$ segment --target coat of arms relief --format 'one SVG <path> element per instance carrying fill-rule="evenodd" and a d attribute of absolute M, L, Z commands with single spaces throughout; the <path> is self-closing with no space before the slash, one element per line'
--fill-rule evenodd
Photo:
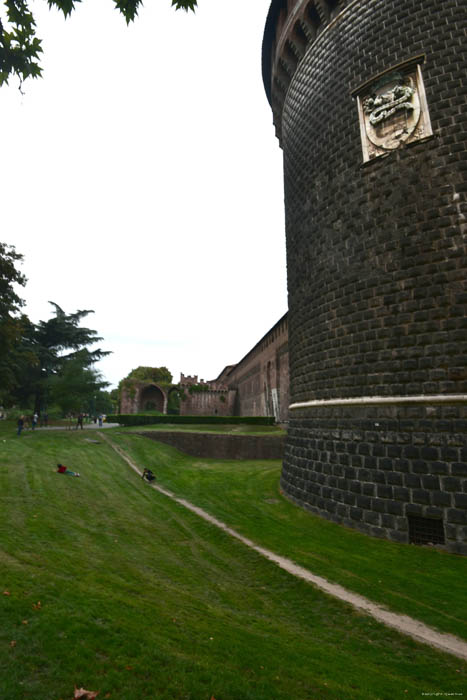
<path fill-rule="evenodd" d="M 364 162 L 389 153 L 405 144 L 420 140 L 432 135 L 431 126 L 423 83 L 420 65 L 412 63 L 387 72 L 358 89 L 354 94 L 357 98 Z"/>

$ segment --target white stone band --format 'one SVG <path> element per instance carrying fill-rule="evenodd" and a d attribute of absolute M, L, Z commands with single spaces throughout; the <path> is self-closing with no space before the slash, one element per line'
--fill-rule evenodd
<path fill-rule="evenodd" d="M 467 403 L 467 394 L 456 394 L 452 395 L 425 395 L 403 396 L 374 396 L 326 399 L 320 399 L 294 403 L 289 406 L 289 410 L 299 409 L 312 407 L 341 406 L 350 406 L 355 405 L 359 406 L 372 405 L 416 404 L 451 403 Z"/>

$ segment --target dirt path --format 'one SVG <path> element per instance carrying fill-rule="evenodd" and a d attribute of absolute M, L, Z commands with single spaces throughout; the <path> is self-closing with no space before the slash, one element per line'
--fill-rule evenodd
<path fill-rule="evenodd" d="M 432 646 L 463 659 L 467 661 L 467 642 L 453 635 L 439 632 L 408 616 L 395 613 L 367 599 L 325 579 L 298 565 L 292 561 L 256 544 L 200 508 L 181 498 L 164 488 L 155 484 L 150 484 L 153 488 L 238 540 L 291 574 L 313 584 L 328 594 L 351 605 L 358 610 L 370 615 L 375 619 L 418 641 Z M 135 472 L 141 476 L 141 472 L 123 449 L 113 443 L 108 436 L 101 433 L 101 437 L 120 455 Z"/>

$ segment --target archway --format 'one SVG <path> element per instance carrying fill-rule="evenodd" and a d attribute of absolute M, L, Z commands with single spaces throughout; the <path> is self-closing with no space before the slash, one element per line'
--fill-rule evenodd
<path fill-rule="evenodd" d="M 141 391 L 139 403 L 139 410 L 145 411 L 148 410 L 154 410 L 165 414 L 166 398 L 164 393 L 156 384 L 152 384 L 144 387 Z"/>

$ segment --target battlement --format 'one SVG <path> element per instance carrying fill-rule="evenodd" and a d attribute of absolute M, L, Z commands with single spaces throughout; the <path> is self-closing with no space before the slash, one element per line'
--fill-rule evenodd
<path fill-rule="evenodd" d="M 272 0 L 266 23 L 263 41 L 262 58 L 262 67 L 265 90 L 273 112 L 273 121 L 278 139 L 282 143 L 282 112 L 285 98 L 291 81 L 299 64 L 310 46 L 316 42 L 331 24 L 335 23 L 344 11 L 353 4 L 353 0 Z"/>
<path fill-rule="evenodd" d="M 184 375 L 182 372 L 180 375 L 180 382 L 179 380 L 180 385 L 191 386 L 189 385 L 194 385 L 200 383 L 204 383 L 202 379 L 199 383 L 198 378 L 198 375 Z"/>
<path fill-rule="evenodd" d="M 209 387 L 209 391 L 215 393 L 224 393 L 228 391 L 229 390 L 227 385 L 219 383 L 213 382 L 208 382 L 205 384 Z"/>
<path fill-rule="evenodd" d="M 198 375 L 185 375 L 181 372 L 179 384 L 184 387 L 192 387 L 194 386 L 199 387 L 201 386 L 206 388 L 205 391 L 216 392 L 224 392 L 228 391 L 228 387 L 225 383 L 214 380 L 210 381 L 206 381 L 203 379 L 198 379 Z"/>

